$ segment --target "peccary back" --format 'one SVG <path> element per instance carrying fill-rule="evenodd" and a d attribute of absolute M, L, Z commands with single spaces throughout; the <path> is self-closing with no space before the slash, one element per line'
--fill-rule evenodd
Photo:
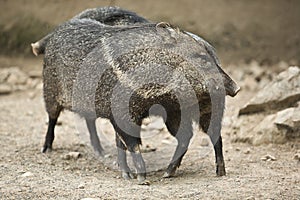
<path fill-rule="evenodd" d="M 140 16 L 133 12 L 117 7 L 97 7 L 99 8 L 94 8 L 85 10 L 71 19 L 64 23 L 58 26 L 55 30 L 44 37 L 40 40 L 36 42 L 31 44 L 33 53 L 36 55 L 43 54 L 45 50 L 45 48 L 49 40 L 52 36 L 52 33 L 58 30 L 59 29 L 63 29 L 70 24 L 69 22 L 75 19 L 89 19 L 97 21 L 106 25 L 114 26 L 117 25 L 130 25 L 135 24 L 150 23 L 148 20 Z"/>

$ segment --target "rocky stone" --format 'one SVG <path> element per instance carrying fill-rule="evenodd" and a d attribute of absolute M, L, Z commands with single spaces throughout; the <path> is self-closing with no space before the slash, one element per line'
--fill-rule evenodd
<path fill-rule="evenodd" d="M 276 161 L 277 160 L 274 156 L 270 155 L 266 155 L 262 157 L 261 160 L 264 161 Z"/>
<path fill-rule="evenodd" d="M 145 127 L 146 129 L 151 130 L 163 130 L 165 126 L 164 122 L 162 118 L 154 117 L 153 117 L 150 124 Z"/>
<path fill-rule="evenodd" d="M 282 131 L 278 130 L 278 129 L 274 123 L 275 119 L 276 119 L 276 115 L 275 114 L 273 115 L 269 115 L 264 118 L 253 130 L 252 143 L 254 145 L 258 145 L 272 143 L 282 144 L 286 142 L 286 133 Z"/>
<path fill-rule="evenodd" d="M 22 85 L 26 84 L 26 83 L 28 79 L 29 78 L 27 74 L 26 74 L 18 68 L 17 67 L 13 67 L 11 68 L 7 68 L 9 75 L 7 78 L 7 82 L 13 85 Z"/>
<path fill-rule="evenodd" d="M 84 189 L 85 187 L 85 185 L 84 184 L 80 184 L 79 186 L 78 184 L 78 189 Z"/>
<path fill-rule="evenodd" d="M 0 95 L 7 94 L 9 94 L 13 92 L 13 89 L 11 85 L 5 84 L 0 84 Z"/>
<path fill-rule="evenodd" d="M 299 113 L 298 108 L 290 108 L 283 111 L 281 111 L 275 114 L 267 115 L 259 114 L 261 115 L 246 116 L 242 116 L 238 119 L 237 123 L 237 127 L 236 133 L 232 138 L 232 142 L 246 142 L 255 145 L 267 144 L 271 143 L 282 144 L 293 138 L 300 138 L 299 132 L 300 128 L 299 127 L 299 122 L 298 117 Z"/>
<path fill-rule="evenodd" d="M 252 150 L 248 149 L 244 151 L 244 154 L 250 154 L 252 152 L 250 151 Z"/>
<path fill-rule="evenodd" d="M 274 121 L 278 129 L 283 130 L 287 133 L 287 137 L 290 138 L 295 138 L 300 137 L 300 105 L 297 106 L 299 107 L 293 108 L 289 108 L 281 111 L 277 113 L 276 118 Z"/>
<path fill-rule="evenodd" d="M 200 142 L 200 146 L 206 147 L 209 146 L 209 142 L 208 138 L 202 138 Z"/>
<path fill-rule="evenodd" d="M 300 68 L 296 66 L 293 67 L 290 67 L 285 71 L 281 73 L 276 77 L 274 81 L 273 81 L 268 84 L 261 90 L 241 109 L 239 115 L 272 110 L 280 110 L 292 106 L 297 102 L 300 101 Z"/>
<path fill-rule="evenodd" d="M 141 148 L 141 152 L 143 153 L 147 153 L 156 151 L 157 149 L 150 146 L 151 145 L 146 145 L 146 146 Z"/>
<path fill-rule="evenodd" d="M 294 158 L 295 160 L 300 161 L 300 150 L 299 150 L 295 153 Z"/>
<path fill-rule="evenodd" d="M 16 67 L 12 67 L 8 68 L 5 68 L 0 70 L 0 94 L 9 94 L 16 91 L 21 91 L 26 90 L 32 88 L 37 88 L 41 83 L 41 79 L 32 79 L 24 72 L 18 68 Z"/>
<path fill-rule="evenodd" d="M 30 172 L 26 172 L 22 174 L 21 177 L 30 177 L 34 175 L 34 174 Z"/>
<path fill-rule="evenodd" d="M 69 152 L 69 153 L 63 156 L 64 161 L 65 160 L 69 160 L 73 159 L 76 160 L 82 156 L 80 152 Z"/>
<path fill-rule="evenodd" d="M 246 142 L 257 145 L 272 143 L 282 144 L 291 139 L 300 137 L 300 67 L 291 67 L 279 74 L 274 81 L 268 84 L 253 97 L 245 107 L 240 110 L 238 119 L 236 120 L 235 127 L 236 131 L 232 138 L 232 142 Z"/>
<path fill-rule="evenodd" d="M 40 70 L 32 70 L 34 71 L 30 71 L 28 74 L 30 78 L 35 78 L 33 79 L 38 78 L 42 78 L 42 71 Z"/>

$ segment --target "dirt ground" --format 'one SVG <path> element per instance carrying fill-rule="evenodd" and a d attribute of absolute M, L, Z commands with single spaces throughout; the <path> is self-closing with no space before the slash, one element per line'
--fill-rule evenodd
<path fill-rule="evenodd" d="M 97 120 L 97 127 L 107 155 L 103 160 L 95 156 L 90 146 L 84 121 L 71 112 L 63 112 L 60 118 L 61 125 L 56 128 L 56 137 L 54 143 L 54 150 L 50 153 L 44 154 L 40 153 L 47 126 L 47 117 L 42 96 L 41 85 L 34 89 L 18 92 L 8 95 L 0 96 L 0 144 L 2 148 L 0 155 L 0 199 L 76 199 L 89 198 L 112 199 L 258 199 L 298 199 L 300 195 L 300 175 L 299 161 L 294 159 L 294 154 L 299 148 L 299 142 L 292 141 L 282 145 L 273 144 L 258 146 L 231 142 L 232 130 L 230 124 L 234 123 L 238 110 L 253 94 L 248 90 L 244 90 L 235 98 L 228 98 L 222 132 L 224 144 L 224 152 L 227 174 L 224 178 L 215 176 L 214 152 L 211 143 L 202 145 L 208 140 L 207 136 L 196 128 L 194 137 L 188 152 L 174 178 L 166 179 L 161 178 L 170 160 L 176 144 L 176 140 L 168 134 L 165 128 L 160 131 L 143 131 L 143 147 L 153 148 L 157 151 L 144 153 L 150 186 L 138 186 L 136 180 L 128 181 L 121 179 L 116 163 L 116 149 L 114 145 L 114 133 L 109 123 L 104 120 Z M 82 156 L 78 159 L 66 159 L 67 153 L 74 152 L 80 152 Z M 260 159 L 268 154 L 275 157 L 276 161 L 264 161 Z M 24 65 L 40 66 L 38 62 L 28 61 L 22 61 Z"/>
<path fill-rule="evenodd" d="M 17 21 L 28 15 L 36 17 L 50 26 L 46 30 L 86 8 L 111 4 L 118 5 L 135 11 L 155 21 L 161 20 L 171 21 L 197 33 L 206 33 L 216 46 L 222 62 L 226 64 L 225 70 L 243 86 L 242 91 L 234 98 L 227 97 L 226 110 L 223 122 L 223 146 L 227 175 L 223 177 L 216 177 L 213 148 L 206 135 L 196 128 L 190 147 L 175 177 L 167 179 L 161 178 L 172 156 L 176 143 L 164 127 L 160 131 L 143 129 L 143 148 L 156 150 L 143 154 L 146 162 L 150 186 L 139 186 L 137 180 L 127 181 L 121 178 L 116 163 L 116 149 L 114 143 L 114 133 L 109 123 L 101 119 L 97 119 L 97 128 L 106 152 L 105 158 L 98 158 L 91 149 L 84 121 L 71 112 L 63 112 L 59 119 L 60 124 L 56 129 L 56 136 L 52 152 L 45 154 L 40 153 L 47 127 L 47 117 L 42 95 L 42 85 L 40 84 L 35 88 L 0 96 L 0 189 L 0 199 L 81 199 L 85 198 L 106 199 L 300 199 L 300 162 L 294 159 L 294 155 L 300 148 L 300 141 L 290 141 L 283 145 L 271 144 L 258 146 L 242 143 L 235 143 L 231 141 L 234 131 L 231 126 L 237 116 L 238 111 L 256 92 L 246 80 L 239 80 L 239 75 L 249 70 L 250 65 L 240 63 L 256 59 L 267 69 L 275 73 L 282 70 L 282 64 L 276 63 L 282 60 L 289 64 L 298 64 L 299 40 L 297 18 L 298 1 L 266 1 L 264 6 L 247 1 L 247 7 L 244 1 L 198 1 L 166 1 L 113 1 L 87 1 L 83 6 L 82 1 L 73 1 L 73 5 L 63 4 L 58 1 L 25 1 L 10 1 L 0 0 L 0 27 L 5 22 L 4 30 L 10 30 Z M 15 50 L 13 54 L 0 54 L 0 68 L 16 66 L 27 73 L 34 71 L 41 74 L 42 66 L 42 58 L 20 54 L 20 50 Z M 67 159 L 69 152 L 80 152 L 81 156 L 77 159 Z M 261 159 L 267 155 L 275 157 L 275 161 L 265 161 Z M 236 36 L 238 39 L 235 44 L 230 43 Z M 14 40 L 9 40 L 8 44 L 14 44 Z M 197 21 L 206 17 L 206 21 Z M 287 19 L 290 24 L 284 25 Z M 283 39 L 291 35 L 287 41 Z M 266 19 L 263 24 L 260 19 Z M 250 30 L 251 34 L 244 36 Z M 282 46 L 279 41 L 285 41 Z M 205 7 L 203 12 L 198 11 Z M 197 11 L 192 11 L 195 6 Z"/>

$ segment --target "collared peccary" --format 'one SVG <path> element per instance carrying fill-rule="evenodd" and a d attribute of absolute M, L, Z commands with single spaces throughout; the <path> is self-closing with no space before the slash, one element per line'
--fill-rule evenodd
<path fill-rule="evenodd" d="M 133 178 L 132 174 L 127 164 L 125 150 L 130 151 L 140 184 L 146 183 L 146 173 L 145 164 L 140 151 L 140 127 L 143 119 L 151 114 L 162 115 L 169 131 L 177 139 L 178 143 L 173 157 L 163 177 L 173 176 L 187 150 L 192 134 L 192 121 L 198 122 L 201 127 L 210 137 L 214 145 L 216 161 L 216 173 L 221 176 L 225 174 L 225 166 L 222 152 L 221 123 L 224 109 L 225 95 L 235 96 L 239 90 L 238 86 L 221 68 L 213 48 L 206 42 L 197 36 L 172 27 L 165 23 L 153 24 L 149 23 L 130 26 L 106 26 L 94 20 L 86 19 L 72 19 L 64 29 L 57 29 L 50 38 L 46 46 L 45 51 L 43 74 L 44 86 L 44 95 L 47 111 L 49 115 L 49 123 L 45 146 L 51 147 L 54 135 L 54 128 L 60 112 L 64 109 L 74 111 L 89 121 L 93 121 L 99 117 L 109 119 L 116 132 L 116 141 L 118 148 L 118 162 L 124 178 Z M 154 112 L 148 112 L 156 105 L 161 105 L 163 110 L 158 109 Z"/>
<path fill-rule="evenodd" d="M 111 7 L 102 7 L 87 9 L 83 11 L 79 14 L 75 16 L 71 19 L 92 19 L 104 24 L 113 26 L 120 25 L 128 25 L 146 23 L 150 23 L 148 20 L 140 16 L 133 12 L 123 9 L 119 7 L 113 7 L 109 6 Z M 45 47 L 48 41 L 52 34 L 52 32 L 47 35 L 38 41 L 34 43 L 31 44 L 32 48 L 32 52 L 37 56 L 44 53 Z M 56 29 L 60 29 L 67 25 L 70 20 L 66 22 L 57 27 Z"/>
<path fill-rule="evenodd" d="M 75 16 L 70 20 L 58 26 L 54 31 L 50 33 L 40 40 L 32 44 L 31 43 L 33 53 L 37 56 L 37 55 L 44 54 L 44 52 L 48 42 L 54 33 L 59 30 L 69 28 L 67 27 L 72 26 L 70 22 L 75 19 L 89 19 L 94 20 L 103 24 L 113 26 L 119 25 L 142 24 L 149 23 L 149 21 L 133 12 L 116 7 L 100 7 L 98 8 L 94 8 L 85 10 L 79 14 Z M 96 153 L 103 156 L 103 149 L 100 143 L 97 133 L 95 125 L 95 120 L 86 119 L 86 123 L 90 134 L 90 139 L 93 147 Z M 42 150 L 43 153 L 52 148 L 52 143 L 54 138 L 54 134 L 50 128 L 49 132 L 51 133 L 47 134 L 46 141 Z"/>

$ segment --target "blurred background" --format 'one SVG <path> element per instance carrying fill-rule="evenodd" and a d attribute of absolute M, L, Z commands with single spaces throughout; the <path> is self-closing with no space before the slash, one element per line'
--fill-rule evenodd
<path fill-rule="evenodd" d="M 197 34 L 203 37 L 215 46 L 223 64 L 229 64 L 243 62 L 248 63 L 254 60 L 263 65 L 270 65 L 282 61 L 286 62 L 290 65 L 295 65 L 299 63 L 300 57 L 300 0 L 253 0 L 251 1 L 245 0 L 161 0 L 88 0 L 83 1 L 77 0 L 67 1 L 51 0 L 0 0 L 0 52 L 2 59 L 0 59 L 0 64 L 4 65 L 8 65 L 5 58 L 10 57 L 18 57 L 33 58 L 30 47 L 30 43 L 38 40 L 53 29 L 57 25 L 69 19 L 83 10 L 88 8 L 112 5 L 119 6 L 135 12 L 155 22 L 165 21 Z"/>

